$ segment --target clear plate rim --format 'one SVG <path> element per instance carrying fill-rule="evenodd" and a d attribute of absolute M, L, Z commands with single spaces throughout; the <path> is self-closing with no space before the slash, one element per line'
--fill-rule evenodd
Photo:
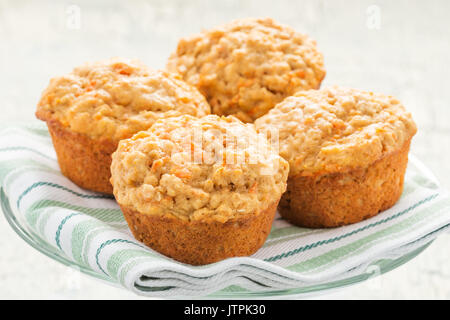
<path fill-rule="evenodd" d="M 271 291 L 253 292 L 244 291 L 242 292 L 233 292 L 219 291 L 205 296 L 202 298 L 221 299 L 240 299 L 244 298 L 269 299 L 302 297 L 321 294 L 334 289 L 342 288 L 357 284 L 375 276 L 369 273 L 363 273 L 351 277 L 339 280 L 311 286 L 280 290 Z M 64 256 L 54 248 L 41 240 L 20 223 L 19 219 L 14 215 L 8 199 L 2 187 L 0 187 L 0 202 L 3 213 L 8 223 L 17 235 L 32 247 L 48 257 L 62 264 L 75 269 L 89 276 L 115 287 L 124 288 L 110 279 L 99 274 L 90 269 L 78 264 Z M 413 259 L 426 249 L 435 239 L 431 239 L 430 241 L 410 252 L 396 259 L 390 259 L 381 263 L 382 260 L 375 261 L 370 265 L 378 265 L 380 269 L 377 277 L 395 269 Z"/>

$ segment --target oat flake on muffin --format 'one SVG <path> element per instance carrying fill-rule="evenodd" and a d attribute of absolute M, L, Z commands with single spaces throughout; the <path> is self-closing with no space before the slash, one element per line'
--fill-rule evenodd
<path fill-rule="evenodd" d="M 325 75 L 322 53 L 317 50 L 315 41 L 304 34 L 298 32 L 287 26 L 281 25 L 269 18 L 262 19 L 246 18 L 229 23 L 180 40 L 176 52 L 171 55 L 167 66 L 169 70 L 180 73 L 187 82 L 196 86 L 206 97 L 212 108 L 213 113 L 221 115 L 234 115 L 246 122 L 251 122 L 266 113 L 277 103 L 299 90 L 318 89 Z"/>

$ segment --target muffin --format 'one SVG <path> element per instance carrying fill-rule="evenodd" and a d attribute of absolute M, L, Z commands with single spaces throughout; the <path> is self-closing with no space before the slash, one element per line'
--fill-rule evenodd
<path fill-rule="evenodd" d="M 117 58 L 93 63 L 88 63 L 76 68 L 70 74 L 52 79 L 49 85 L 43 93 L 37 108 L 36 117 L 47 122 L 62 173 L 79 186 L 90 190 L 112 194 L 112 187 L 110 183 L 110 172 L 111 156 L 121 139 L 128 138 L 139 131 L 148 129 L 157 119 L 186 114 L 196 116 L 203 116 L 210 113 L 210 107 L 198 90 L 182 81 L 179 77 L 166 72 L 151 70 L 138 61 Z"/>
<path fill-rule="evenodd" d="M 286 187 L 289 165 L 270 146 L 264 136 L 257 134 L 253 125 L 243 123 L 233 116 L 223 117 L 211 115 L 199 119 L 188 115 L 158 120 L 149 130 L 140 132 L 129 139 L 122 140 L 112 157 L 111 179 L 116 199 L 135 238 L 157 251 L 178 261 L 195 265 L 209 264 L 230 257 L 251 255 L 261 247 L 269 233 L 279 200 Z"/>
<path fill-rule="evenodd" d="M 281 215 L 296 225 L 315 228 L 324 227 L 335 227 L 355 223 L 373 216 L 394 205 L 401 195 L 411 139 L 417 131 L 416 126 L 411 116 L 399 101 L 391 96 L 335 86 L 330 88 L 300 92 L 280 103 L 266 115 L 256 121 L 255 125 L 259 131 L 269 131 L 274 135 L 279 135 L 279 154 L 289 162 L 290 168 L 287 190 L 280 202 L 279 210 Z"/>
<path fill-rule="evenodd" d="M 316 49 L 316 42 L 304 34 L 298 32 L 287 26 L 281 25 L 269 18 L 263 19 L 246 18 L 232 22 L 184 39 L 180 40 L 176 51 L 169 59 L 167 66 L 168 70 L 180 73 L 185 81 L 195 86 L 204 94 L 211 106 L 213 113 L 220 115 L 233 115 L 245 122 L 252 122 L 269 111 L 277 103 L 299 90 L 318 89 L 325 75 L 325 71 L 322 54 Z"/>

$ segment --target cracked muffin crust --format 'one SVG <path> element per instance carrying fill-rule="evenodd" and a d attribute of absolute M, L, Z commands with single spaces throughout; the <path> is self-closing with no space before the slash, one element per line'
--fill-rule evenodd
<path fill-rule="evenodd" d="M 156 119 L 183 114 L 189 114 L 200 117 L 210 113 L 210 107 L 198 91 L 183 81 L 177 76 L 164 71 L 151 70 L 139 61 L 120 58 L 114 58 L 107 60 L 85 64 L 76 68 L 69 74 L 59 77 L 53 78 L 41 97 L 36 114 L 38 118 L 45 121 L 52 120 L 58 121 L 65 127 L 74 132 L 84 134 L 92 138 L 106 138 L 117 142 L 122 139 L 128 138 L 135 133 L 149 128 Z"/>
<path fill-rule="evenodd" d="M 177 260 L 193 264 L 202 264 L 214 262 L 232 256 L 248 255 L 256 251 L 263 243 L 269 232 L 279 199 L 285 190 L 289 167 L 287 162 L 271 149 L 265 137 L 257 134 L 252 124 L 245 124 L 233 117 L 206 116 L 200 119 L 186 115 L 157 121 L 149 130 L 138 133 L 129 139 L 122 140 L 113 156 L 111 181 L 114 188 L 114 194 L 136 238 L 156 250 Z"/>
<path fill-rule="evenodd" d="M 131 138 L 121 141 L 117 150 L 114 154 L 111 168 L 114 191 L 117 201 L 123 205 L 130 206 L 143 214 L 154 215 L 170 214 L 185 220 L 215 220 L 222 222 L 241 216 L 257 214 L 279 198 L 284 191 L 288 172 L 288 164 L 275 151 L 271 151 L 269 146 L 250 124 L 245 124 L 233 117 L 222 117 L 211 115 L 199 119 L 186 115 L 157 121 L 148 131 L 139 132 Z"/>
<path fill-rule="evenodd" d="M 115 149 L 119 140 L 130 137 L 135 133 L 149 128 L 157 119 L 184 114 L 190 114 L 194 116 L 203 116 L 210 113 L 210 107 L 202 95 L 193 87 L 187 84 L 178 77 L 163 71 L 153 71 L 138 61 L 120 58 L 114 58 L 107 60 L 85 64 L 76 68 L 69 74 L 52 79 L 49 85 L 43 93 L 35 113 L 38 118 L 47 122 L 53 141 L 62 173 L 78 185 L 89 190 L 112 193 L 112 187 L 109 181 L 110 173 L 111 154 Z"/>
<path fill-rule="evenodd" d="M 317 50 L 315 41 L 304 34 L 298 32 L 287 26 L 281 25 L 269 18 L 263 19 L 248 18 L 235 21 L 180 40 L 176 51 L 170 57 L 167 66 L 168 70 L 179 73 L 187 82 L 196 86 L 204 94 L 211 106 L 213 113 L 220 115 L 234 115 L 245 122 L 251 122 L 268 112 L 275 104 L 299 90 L 318 89 L 325 75 L 322 53 Z"/>
<path fill-rule="evenodd" d="M 271 128 L 276 128 L 279 134 L 280 142 L 280 155 L 290 163 L 290 175 L 311 175 L 344 171 L 367 166 L 387 154 L 400 149 L 415 133 L 417 129 L 410 113 L 406 111 L 402 104 L 395 97 L 354 89 L 335 86 L 319 90 L 314 90 L 299 92 L 293 96 L 287 98 L 268 113 L 255 122 L 256 128 L 261 131 Z"/>
<path fill-rule="evenodd" d="M 301 226 L 314 227 L 332 227 L 360 221 L 392 206 L 401 195 L 410 142 L 417 130 L 411 115 L 398 100 L 391 96 L 335 86 L 324 89 L 299 92 L 280 103 L 266 115 L 256 121 L 255 125 L 259 131 L 275 130 L 279 133 L 280 155 L 289 161 L 290 167 L 287 191 L 283 196 L 280 205 L 280 213 L 291 221 Z"/>

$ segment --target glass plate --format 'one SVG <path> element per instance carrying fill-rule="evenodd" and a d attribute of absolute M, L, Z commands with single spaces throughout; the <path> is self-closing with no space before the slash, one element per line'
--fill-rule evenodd
<path fill-rule="evenodd" d="M 12 211 L 9 201 L 2 188 L 0 188 L 0 197 L 1 207 L 6 219 L 15 232 L 25 241 L 34 248 L 41 252 L 52 259 L 82 272 L 83 273 L 112 285 L 118 287 L 119 285 L 98 273 L 96 273 L 89 269 L 68 259 L 57 250 L 42 240 L 32 232 L 27 229 L 24 223 L 22 223 Z M 368 273 L 364 273 L 355 276 L 337 281 L 333 281 L 318 285 L 306 287 L 283 290 L 259 292 L 236 292 L 224 290 L 217 292 L 206 297 L 212 298 L 283 298 L 281 297 L 291 298 L 321 294 L 333 289 L 342 288 L 359 283 L 375 276 L 374 274 Z M 378 275 L 388 272 L 400 266 L 414 258 L 427 248 L 433 241 L 433 240 L 411 252 L 396 259 L 388 259 L 380 260 L 372 264 L 378 266 Z"/>

